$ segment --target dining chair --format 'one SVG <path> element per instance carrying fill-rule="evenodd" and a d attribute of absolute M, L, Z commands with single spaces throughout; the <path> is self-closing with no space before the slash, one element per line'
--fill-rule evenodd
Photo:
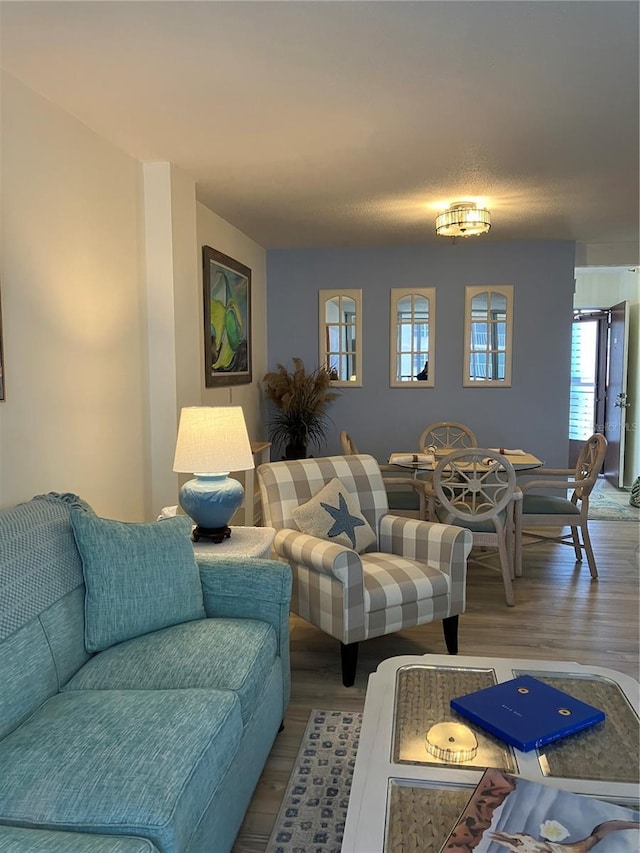
<path fill-rule="evenodd" d="M 293 587 L 291 610 L 341 643 L 342 679 L 345 686 L 354 685 L 359 642 L 441 619 L 448 653 L 457 654 L 458 618 L 465 608 L 467 558 L 472 546 L 472 534 L 458 527 L 391 515 L 380 467 L 373 457 L 364 454 L 264 463 L 257 470 L 266 525 L 277 529 L 273 545 L 276 556 L 292 565 Z M 368 525 L 368 544 L 356 550 L 357 545 L 337 543 L 334 520 L 342 530 L 358 523 L 358 532 Z M 338 499 L 328 503 L 321 496 L 332 488 L 338 489 Z M 322 507 L 311 525 L 309 510 Z M 314 528 L 316 533 L 302 532 Z"/>
<path fill-rule="evenodd" d="M 598 572 L 588 529 L 589 498 L 604 462 L 608 443 L 602 434 L 595 433 L 584 442 L 574 469 L 537 469 L 535 478 L 521 485 L 523 497 L 516 509 L 515 520 L 515 551 L 516 557 L 515 572 L 516 576 L 522 575 L 522 533 L 534 537 L 533 545 L 547 540 L 573 546 L 577 561 L 582 562 L 582 551 L 585 550 L 591 577 L 598 578 Z M 531 528 L 562 528 L 570 526 L 569 534 L 554 535 L 529 532 Z M 546 493 L 530 493 L 536 489 L 550 489 L 573 490 L 570 498 Z M 582 532 L 582 542 L 578 532 Z"/>
<path fill-rule="evenodd" d="M 443 421 L 430 424 L 425 428 L 419 438 L 418 445 L 421 452 L 428 452 L 429 448 L 435 448 L 436 452 L 442 449 L 450 449 L 455 450 L 468 447 L 477 447 L 478 442 L 474 433 L 466 425 L 456 422 Z"/>
<path fill-rule="evenodd" d="M 514 505 L 520 497 L 514 467 L 504 456 L 492 450 L 479 448 L 467 448 L 453 451 L 439 461 L 434 470 L 432 487 L 434 496 L 433 513 L 440 522 L 465 527 L 472 532 L 474 547 L 494 546 L 498 549 L 501 571 L 507 604 L 511 606 L 515 604 L 512 580 L 514 573 Z"/>
<path fill-rule="evenodd" d="M 387 494 L 389 508 L 394 514 L 427 520 L 427 501 L 425 493 L 424 482 L 419 479 L 407 476 L 406 472 L 392 464 L 379 464 Z M 360 452 L 348 432 L 343 430 L 340 434 L 341 449 L 345 455 L 356 455 Z"/>

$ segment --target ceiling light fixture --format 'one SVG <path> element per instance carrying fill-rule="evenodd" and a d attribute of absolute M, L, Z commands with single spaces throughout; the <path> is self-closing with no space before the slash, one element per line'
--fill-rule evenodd
<path fill-rule="evenodd" d="M 455 237 L 463 237 L 476 236 L 488 232 L 491 226 L 490 210 L 478 206 L 472 202 L 457 202 L 450 205 L 436 217 L 436 234 L 442 236 Z"/>

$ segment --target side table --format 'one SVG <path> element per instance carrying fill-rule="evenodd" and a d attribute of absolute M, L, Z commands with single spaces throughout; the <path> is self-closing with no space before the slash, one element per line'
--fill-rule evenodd
<path fill-rule="evenodd" d="M 205 554 L 209 557 L 261 557 L 266 558 L 270 557 L 271 548 L 275 535 L 275 529 L 271 527 L 231 526 L 231 536 L 220 543 L 214 543 L 205 539 L 192 543 L 196 555 Z"/>

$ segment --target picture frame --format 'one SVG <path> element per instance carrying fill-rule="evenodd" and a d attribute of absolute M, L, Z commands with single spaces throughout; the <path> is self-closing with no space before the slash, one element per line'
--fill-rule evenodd
<path fill-rule="evenodd" d="M 208 246 L 203 246 L 204 345 L 205 381 L 206 387 L 216 387 L 249 384 L 252 380 L 251 305 L 251 269 L 238 261 Z"/>

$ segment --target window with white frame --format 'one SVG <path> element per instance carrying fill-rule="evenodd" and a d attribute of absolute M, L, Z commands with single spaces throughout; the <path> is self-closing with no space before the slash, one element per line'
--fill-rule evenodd
<path fill-rule="evenodd" d="M 333 384 L 340 386 L 362 387 L 362 291 L 357 289 L 347 290 L 319 290 L 319 363 L 329 371 Z"/>
<path fill-rule="evenodd" d="M 391 290 L 390 313 L 390 387 L 435 387 L 435 288 L 395 288 Z"/>
<path fill-rule="evenodd" d="M 513 285 L 500 285 L 498 286 L 469 286 L 465 288 L 465 353 L 463 383 L 464 387 L 505 387 L 511 385 L 512 335 L 513 319 Z"/>

